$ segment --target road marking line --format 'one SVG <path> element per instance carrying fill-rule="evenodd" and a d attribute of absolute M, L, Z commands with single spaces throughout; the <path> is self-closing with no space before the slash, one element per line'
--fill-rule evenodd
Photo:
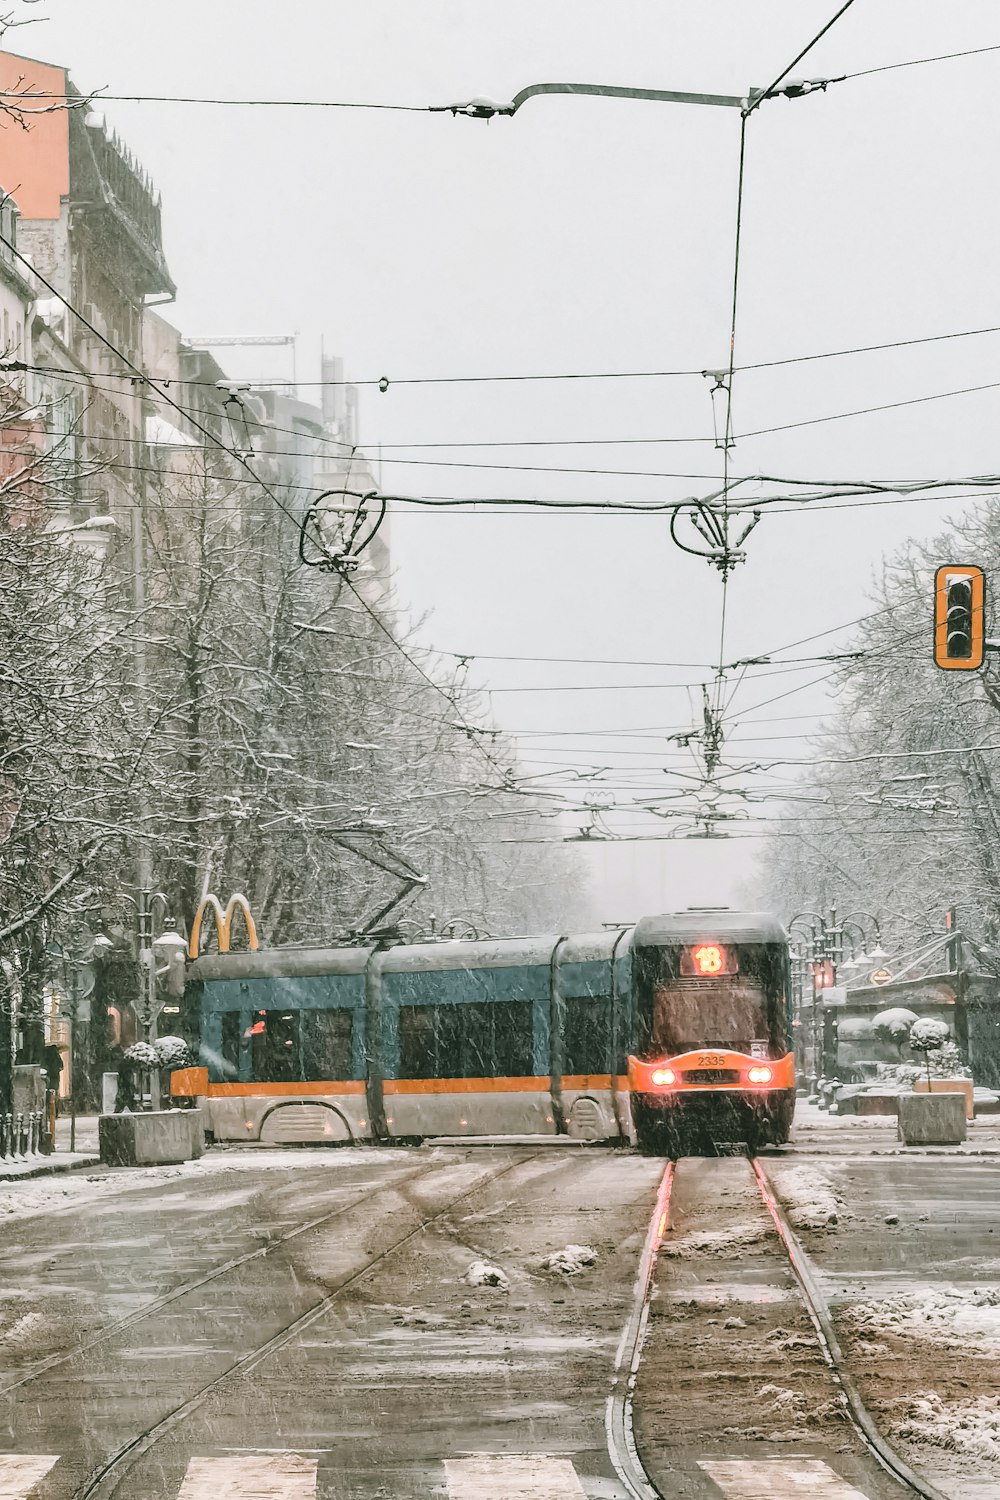
<path fill-rule="evenodd" d="M 177 1500 L 317 1500 L 317 1460 L 297 1453 L 286 1452 L 267 1456 L 208 1458 L 195 1458 L 190 1461 Z"/>
<path fill-rule="evenodd" d="M 477 1455 L 469 1459 L 444 1461 L 450 1500 L 587 1500 L 571 1461 L 540 1455 Z"/>
<path fill-rule="evenodd" d="M 26 1455 L 6 1455 L 0 1455 L 0 1500 L 26 1500 L 34 1486 L 41 1480 L 58 1461 L 58 1456 Z"/>
<path fill-rule="evenodd" d="M 802 1458 L 791 1460 L 701 1460 L 698 1465 L 708 1474 L 729 1500 L 800 1500 L 807 1494 L 811 1500 L 868 1500 L 864 1493 L 846 1482 L 822 1461 Z"/>

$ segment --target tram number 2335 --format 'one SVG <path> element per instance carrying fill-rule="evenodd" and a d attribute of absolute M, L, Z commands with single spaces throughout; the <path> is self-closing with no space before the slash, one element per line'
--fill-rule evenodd
<path fill-rule="evenodd" d="M 716 1053 L 709 1052 L 698 1055 L 697 1066 L 700 1068 L 712 1068 L 724 1065 L 726 1059 L 723 1055 Z"/>

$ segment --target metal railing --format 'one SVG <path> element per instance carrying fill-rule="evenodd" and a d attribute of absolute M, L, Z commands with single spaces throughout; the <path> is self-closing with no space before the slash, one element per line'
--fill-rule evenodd
<path fill-rule="evenodd" d="M 48 1144 L 45 1111 L 35 1110 L 0 1115 L 0 1159 L 25 1158 L 43 1153 Z"/>

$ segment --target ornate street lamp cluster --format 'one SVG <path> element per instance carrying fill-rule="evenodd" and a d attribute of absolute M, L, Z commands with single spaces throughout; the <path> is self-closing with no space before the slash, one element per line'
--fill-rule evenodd
<path fill-rule="evenodd" d="M 821 1020 L 820 995 L 837 984 L 841 968 L 859 971 L 873 964 L 877 966 L 887 956 L 881 945 L 879 919 L 868 912 L 854 911 L 841 915 L 833 905 L 827 915 L 809 910 L 795 914 L 787 924 L 793 942 L 790 950 L 795 1011 L 800 1037 L 798 1062 L 809 1081 L 810 1093 L 814 1093 L 820 1068 L 822 1046 L 820 1034 Z M 809 1022 L 807 1031 L 802 1027 L 807 1015 Z"/>

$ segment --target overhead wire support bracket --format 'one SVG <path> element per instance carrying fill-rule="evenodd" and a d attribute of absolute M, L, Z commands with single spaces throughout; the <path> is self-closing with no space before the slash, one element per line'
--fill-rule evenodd
<path fill-rule="evenodd" d="M 388 498 L 374 490 L 360 491 L 345 488 L 325 491 L 308 507 L 299 529 L 299 557 L 302 565 L 346 576 L 357 569 L 362 555 L 374 539 L 386 516 Z M 340 534 L 333 546 L 323 537 L 323 523 L 333 517 L 341 517 Z M 324 504 L 330 497 L 352 498 L 356 503 Z M 377 502 L 377 514 L 372 519 L 371 502 Z"/>
<path fill-rule="evenodd" d="M 476 97 L 465 102 L 430 106 L 428 111 L 488 120 L 498 116 L 512 117 L 530 98 L 547 95 L 595 96 L 737 109 L 744 113 L 756 108 L 764 99 L 778 97 L 797 98 L 826 89 L 829 84 L 843 79 L 794 79 L 766 89 L 750 88 L 745 95 L 726 95 L 684 91 L 661 90 L 609 85 L 556 82 L 531 85 L 517 92 L 509 103 L 501 103 L 485 97 Z"/>
<path fill-rule="evenodd" d="M 746 554 L 741 548 L 761 518 L 761 510 L 754 510 L 739 536 L 733 540 L 728 533 L 728 517 L 702 501 L 689 500 L 676 506 L 671 513 L 669 527 L 671 539 L 679 549 L 693 556 L 701 557 L 719 569 L 725 580 L 740 562 L 746 561 Z M 678 536 L 677 527 L 682 516 L 707 544 L 707 549 L 690 546 Z"/>

